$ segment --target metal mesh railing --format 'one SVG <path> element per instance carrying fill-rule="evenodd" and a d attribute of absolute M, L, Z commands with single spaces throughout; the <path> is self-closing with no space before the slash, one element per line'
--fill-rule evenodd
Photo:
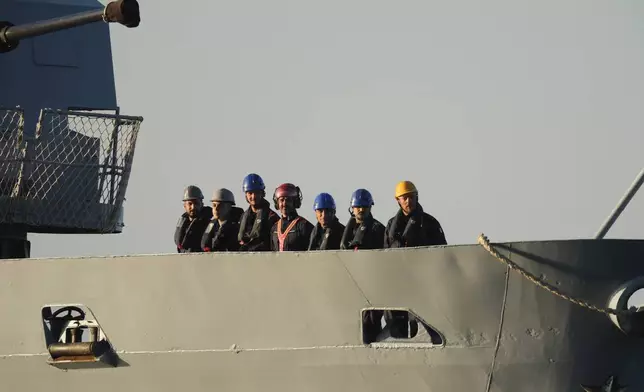
<path fill-rule="evenodd" d="M 121 115 L 44 109 L 40 114 L 34 138 L 26 143 L 26 148 L 21 160 L 8 205 L 12 223 L 27 224 L 32 232 L 109 232 L 120 231 L 122 206 L 131 170 L 136 142 L 142 118 Z"/>
<path fill-rule="evenodd" d="M 24 118 L 24 113 L 22 109 L 18 108 L 0 108 L 0 204 L 10 207 L 11 197 L 15 191 L 15 187 L 19 175 L 21 162 L 24 156 L 23 134 Z M 8 216 L 10 208 L 5 208 L 0 208 L 0 222 L 4 222 L 10 219 Z"/>

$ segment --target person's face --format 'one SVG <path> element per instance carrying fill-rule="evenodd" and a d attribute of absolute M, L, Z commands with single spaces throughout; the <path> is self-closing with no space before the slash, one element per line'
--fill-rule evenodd
<path fill-rule="evenodd" d="M 245 193 L 249 205 L 253 207 L 257 207 L 262 198 L 262 196 L 261 191 L 250 191 Z"/>
<path fill-rule="evenodd" d="M 360 206 L 356 207 L 353 207 L 353 213 L 357 222 L 362 222 L 370 212 L 370 207 Z"/>
<path fill-rule="evenodd" d="M 316 213 L 316 217 L 318 222 L 322 228 L 327 228 L 330 224 L 335 216 L 335 212 L 331 209 L 318 209 L 314 212 Z"/>
<path fill-rule="evenodd" d="M 202 205 L 201 201 L 196 199 L 191 199 L 193 200 L 185 200 L 183 203 L 185 212 L 187 213 L 190 218 L 194 218 L 197 214 Z"/>
<path fill-rule="evenodd" d="M 227 218 L 230 211 L 232 207 L 231 203 L 227 202 L 215 201 L 212 203 L 213 217 L 218 220 L 224 220 Z"/>
<path fill-rule="evenodd" d="M 414 193 L 410 193 L 401 196 L 397 198 L 397 200 L 404 214 L 409 214 L 415 210 L 417 203 L 417 195 Z"/>
<path fill-rule="evenodd" d="M 278 198 L 278 208 L 283 218 L 284 217 L 285 217 L 291 212 L 295 209 L 294 206 L 294 202 L 293 198 L 283 196 Z"/>

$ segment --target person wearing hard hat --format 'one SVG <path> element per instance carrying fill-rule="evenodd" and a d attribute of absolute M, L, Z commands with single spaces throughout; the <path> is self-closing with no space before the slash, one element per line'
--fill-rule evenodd
<path fill-rule="evenodd" d="M 340 245 L 341 249 L 351 249 L 355 250 L 364 249 L 379 249 L 384 247 L 384 241 L 385 227 L 377 220 L 372 215 L 371 208 L 375 204 L 371 193 L 365 189 L 358 189 L 352 193 L 349 211 L 351 215 L 343 233 Z"/>
<path fill-rule="evenodd" d="M 211 201 L 212 205 L 213 216 L 202 237 L 201 247 L 207 252 L 214 252 L 235 251 L 239 250 L 240 245 L 237 239 L 239 231 L 239 222 L 244 210 L 236 206 L 233 193 L 229 190 L 225 188 L 221 188 L 214 191 Z"/>
<path fill-rule="evenodd" d="M 424 212 L 422 207 L 418 202 L 418 190 L 411 181 L 402 181 L 397 184 L 395 191 L 395 198 L 399 206 L 399 210 L 395 216 L 388 221 L 386 228 L 385 247 L 392 248 L 438 245 L 446 245 L 446 240 L 440 223 L 432 216 Z M 392 337 L 403 338 L 408 336 L 410 326 L 409 322 L 410 316 L 406 311 L 386 310 L 384 316 L 389 333 Z"/>
<path fill-rule="evenodd" d="M 340 243 L 345 226 L 341 224 L 336 216 L 336 206 L 333 197 L 327 193 L 321 193 L 315 197 L 313 208 L 316 214 L 317 222 L 311 234 L 309 243 L 308 250 L 331 250 L 340 249 Z"/>
<path fill-rule="evenodd" d="M 437 219 L 423 211 L 422 207 L 418 202 L 418 191 L 415 186 L 411 181 L 402 181 L 397 184 L 395 191 L 395 198 L 399 206 L 399 210 L 395 216 L 389 220 L 386 229 L 385 246 L 389 248 L 426 246 L 447 244 L 443 230 Z"/>
<path fill-rule="evenodd" d="M 178 253 L 204 252 L 201 246 L 201 238 L 212 216 L 212 209 L 208 206 L 204 206 L 203 201 L 203 194 L 200 188 L 194 185 L 190 185 L 184 189 L 183 203 L 185 212 L 181 216 L 176 225 L 174 236 L 174 240 Z"/>
<path fill-rule="evenodd" d="M 249 207 L 242 215 L 238 234 L 238 241 L 240 245 L 239 251 L 270 251 L 271 233 L 271 229 L 275 223 L 279 218 L 276 212 L 272 210 L 269 203 L 265 198 L 265 185 L 263 180 L 258 174 L 252 173 L 246 176 L 243 181 L 242 189 Z"/>
<path fill-rule="evenodd" d="M 313 230 L 313 225 L 303 217 L 298 215 L 297 209 L 301 207 L 302 197 L 300 188 L 290 183 L 284 183 L 275 189 L 273 197 L 275 207 L 279 210 L 281 217 L 274 225 L 271 231 L 272 235 L 271 240 L 271 250 L 280 252 L 285 251 L 306 251 L 308 247 L 311 234 Z"/>

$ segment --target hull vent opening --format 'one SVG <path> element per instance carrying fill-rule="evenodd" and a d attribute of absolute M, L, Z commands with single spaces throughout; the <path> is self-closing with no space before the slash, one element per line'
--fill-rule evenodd
<path fill-rule="evenodd" d="M 362 343 L 374 346 L 380 345 L 391 346 L 440 347 L 444 346 L 445 342 L 444 335 L 425 321 L 413 311 L 407 308 L 366 308 L 361 310 L 361 321 Z"/>

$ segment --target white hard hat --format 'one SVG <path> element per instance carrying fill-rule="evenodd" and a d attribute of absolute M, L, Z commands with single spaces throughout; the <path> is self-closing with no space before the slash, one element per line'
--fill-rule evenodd
<path fill-rule="evenodd" d="M 221 188 L 214 191 L 213 194 L 211 201 L 213 202 L 217 201 L 218 202 L 229 202 L 233 205 L 235 205 L 235 202 L 233 193 L 229 190 L 225 188 Z"/>

